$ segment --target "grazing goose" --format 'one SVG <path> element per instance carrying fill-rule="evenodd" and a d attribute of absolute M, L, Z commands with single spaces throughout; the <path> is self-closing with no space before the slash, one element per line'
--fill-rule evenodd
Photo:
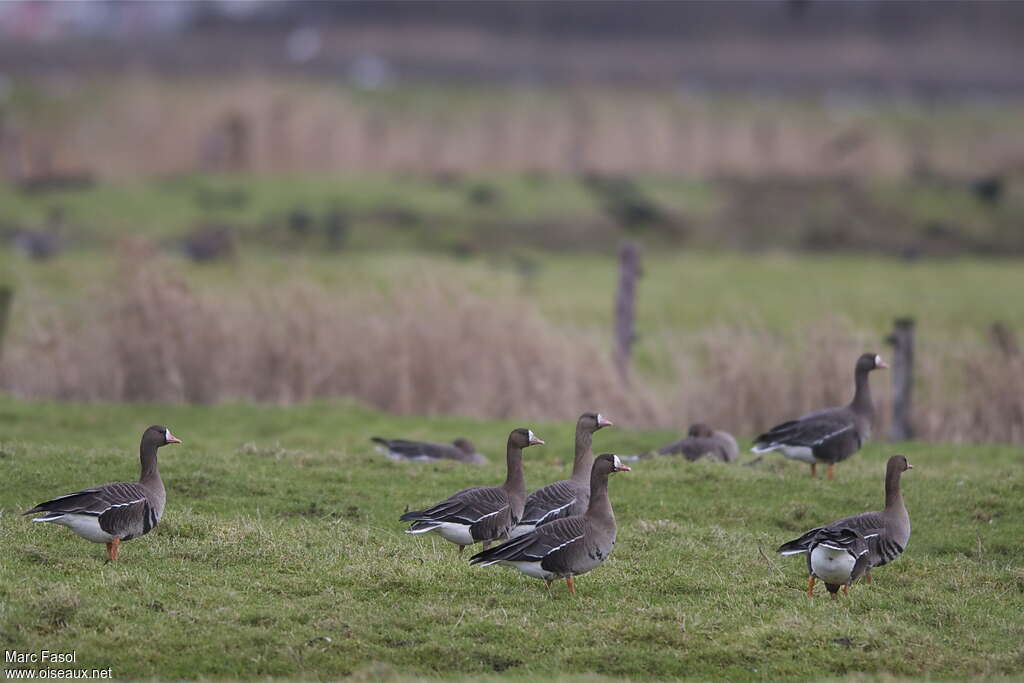
<path fill-rule="evenodd" d="M 913 468 L 904 455 L 893 455 L 887 462 L 885 484 L 885 506 L 884 510 L 863 513 L 838 520 L 826 526 L 812 529 L 798 538 L 780 546 L 778 552 L 784 556 L 807 553 L 809 577 L 808 596 L 812 596 L 815 579 L 820 577 L 833 595 L 841 584 L 846 593 L 848 586 L 862 574 L 866 574 L 866 580 L 870 582 L 870 569 L 892 562 L 903 552 L 910 538 L 911 530 L 909 516 L 902 497 L 900 485 L 902 472 Z"/>
<path fill-rule="evenodd" d="M 572 475 L 569 479 L 557 481 L 533 492 L 527 498 L 523 515 L 519 523 L 510 534 L 512 538 L 528 533 L 538 526 L 559 518 L 583 514 L 588 506 L 590 491 L 590 476 L 593 463 L 592 444 L 593 433 L 614 423 L 597 413 L 583 413 L 578 419 L 575 434 L 575 452 Z"/>
<path fill-rule="evenodd" d="M 513 539 L 495 548 L 478 553 L 471 558 L 470 563 L 487 566 L 497 563 L 511 566 L 530 576 L 545 580 L 549 590 L 552 580 L 565 577 L 570 593 L 575 594 L 574 577 L 588 572 L 600 565 L 612 552 L 616 539 L 616 524 L 608 493 L 608 478 L 612 473 L 631 470 L 614 454 L 602 454 L 596 459 L 592 468 L 589 504 L 584 514 L 555 520 L 540 526 L 531 532 Z"/>
<path fill-rule="evenodd" d="M 475 487 L 462 490 L 434 506 L 424 510 L 408 512 L 400 516 L 400 521 L 414 522 L 405 533 L 416 534 L 435 532 L 447 540 L 458 545 L 460 555 L 465 546 L 483 541 L 485 549 L 491 542 L 506 536 L 522 516 L 526 496 L 522 462 L 522 449 L 537 444 L 545 444 L 531 430 L 522 428 L 511 431 L 507 444 L 507 475 L 505 483 L 500 486 Z"/>
<path fill-rule="evenodd" d="M 871 396 L 868 375 L 871 371 L 888 367 L 878 354 L 866 353 L 858 358 L 855 368 L 855 392 L 852 401 L 846 406 L 830 408 L 811 413 L 798 419 L 780 424 L 756 438 L 752 452 L 757 453 L 779 450 L 787 457 L 811 464 L 811 477 L 816 476 L 816 467 L 819 463 L 828 465 L 827 479 L 833 479 L 834 465 L 856 453 L 870 437 L 874 416 L 874 408 Z"/>
<path fill-rule="evenodd" d="M 40 504 L 22 514 L 45 513 L 32 521 L 54 523 L 67 526 L 78 535 L 89 541 L 106 544 L 109 561 L 117 561 L 120 543 L 144 535 L 153 529 L 161 518 L 166 498 L 165 489 L 158 470 L 157 450 L 164 445 L 181 443 L 166 427 L 154 425 L 146 429 L 142 436 L 140 448 L 141 474 L 138 482 L 122 482 L 110 483 L 58 497 Z"/>
<path fill-rule="evenodd" d="M 735 462 L 738 458 L 739 451 L 736 441 L 732 435 L 724 431 L 714 430 L 704 423 L 695 423 L 689 428 L 687 437 L 662 447 L 656 452 L 660 455 L 672 455 L 681 454 L 687 461 L 695 461 L 704 457 L 714 461 L 723 462 Z"/>
<path fill-rule="evenodd" d="M 474 445 L 468 440 L 464 438 L 455 439 L 451 444 L 413 441 L 398 439 L 385 439 L 378 437 L 372 437 L 371 441 L 377 443 L 376 449 L 388 457 L 396 460 L 419 461 L 431 461 L 443 459 L 450 459 L 466 463 L 479 464 L 487 464 L 487 459 L 477 451 Z"/>

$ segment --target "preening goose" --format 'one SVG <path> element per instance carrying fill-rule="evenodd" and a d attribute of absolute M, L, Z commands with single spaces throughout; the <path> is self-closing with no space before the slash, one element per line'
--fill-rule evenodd
<path fill-rule="evenodd" d="M 816 464 L 828 464 L 827 477 L 833 479 L 834 465 L 856 453 L 870 437 L 874 418 L 874 408 L 871 396 L 868 375 L 871 371 L 888 367 L 878 354 L 866 353 L 858 358 L 855 368 L 855 392 L 852 401 L 846 406 L 831 408 L 811 413 L 798 419 L 780 424 L 755 439 L 754 454 L 777 450 L 787 457 L 811 464 L 811 475 L 816 477 Z"/>
<path fill-rule="evenodd" d="M 427 461 L 450 459 L 471 464 L 487 464 L 487 459 L 477 451 L 475 447 L 468 439 L 462 438 L 455 439 L 451 444 L 444 443 L 422 442 L 399 439 L 386 439 L 372 436 L 371 441 L 377 443 L 376 449 L 381 453 L 394 460 Z"/>
<path fill-rule="evenodd" d="M 838 520 L 826 526 L 816 528 L 779 547 L 778 552 L 784 556 L 807 553 L 809 578 L 808 595 L 812 597 L 815 578 L 822 578 L 833 596 L 841 584 L 845 589 L 863 573 L 870 583 L 870 569 L 894 561 L 905 549 L 911 534 L 910 520 L 901 492 L 901 474 L 912 467 L 904 455 L 893 455 L 887 462 L 885 482 L 885 506 L 883 510 L 863 513 Z"/>
<path fill-rule="evenodd" d="M 614 454 L 602 454 L 595 460 L 591 475 L 591 489 L 588 507 L 584 514 L 555 520 L 540 526 L 531 532 L 513 539 L 495 548 L 478 553 L 471 558 L 471 563 L 487 566 L 497 563 L 511 566 L 530 576 L 545 580 L 549 589 L 552 581 L 565 577 L 570 593 L 575 594 L 574 577 L 588 572 L 602 564 L 612 552 L 616 539 L 616 524 L 608 493 L 608 478 L 612 473 L 631 470 Z"/>
<path fill-rule="evenodd" d="M 491 542 L 505 537 L 522 516 L 526 497 L 525 486 L 522 464 L 522 449 L 537 444 L 545 443 L 529 429 L 522 428 L 511 431 L 507 444 L 507 475 L 505 483 L 499 486 L 474 487 L 462 490 L 430 508 L 403 514 L 399 520 L 413 522 L 406 533 L 417 534 L 436 532 L 445 539 L 459 546 L 460 555 L 466 545 L 483 541 L 485 548 Z"/>
<path fill-rule="evenodd" d="M 71 528 L 76 534 L 89 541 L 106 544 L 109 562 L 117 560 L 120 543 L 144 535 L 153 529 L 161 519 L 166 499 L 165 489 L 158 470 L 157 450 L 164 445 L 181 443 L 166 427 L 154 425 L 146 429 L 142 436 L 140 447 L 141 474 L 138 482 L 120 482 L 110 483 L 61 496 L 37 505 L 23 514 L 45 513 L 32 521 L 60 524 Z"/>
<path fill-rule="evenodd" d="M 715 430 L 703 423 L 695 423 L 689 428 L 687 437 L 662 447 L 656 452 L 660 455 L 682 455 L 687 461 L 694 461 L 705 457 L 711 460 L 721 462 L 735 462 L 738 458 L 739 451 L 735 438 L 727 432 Z"/>
<path fill-rule="evenodd" d="M 592 452 L 592 437 L 595 431 L 614 424 L 599 413 L 587 412 L 578 417 L 575 433 L 574 462 L 570 479 L 555 482 L 536 490 L 527 497 L 524 512 L 520 521 L 510 534 L 512 538 L 528 533 L 538 526 L 560 518 L 583 514 L 587 509 L 590 493 L 590 476 L 594 458 Z"/>

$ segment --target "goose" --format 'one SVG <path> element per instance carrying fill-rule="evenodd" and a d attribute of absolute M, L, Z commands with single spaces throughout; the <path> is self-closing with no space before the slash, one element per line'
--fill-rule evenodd
<path fill-rule="evenodd" d="M 848 587 L 863 573 L 867 582 L 871 582 L 870 569 L 893 562 L 904 551 L 911 534 L 910 520 L 901 492 L 901 477 L 903 472 L 913 468 L 904 455 L 894 455 L 887 461 L 885 483 L 885 506 L 883 510 L 863 513 L 838 520 L 826 526 L 815 528 L 779 547 L 778 552 L 784 556 L 807 553 L 809 580 L 807 594 L 812 598 L 815 579 L 822 578 L 833 597 L 841 584 L 847 593 Z"/>
<path fill-rule="evenodd" d="M 574 577 L 584 574 L 601 565 L 612 552 L 616 539 L 616 524 L 608 493 L 608 478 L 612 473 L 632 470 L 613 454 L 602 454 L 595 459 L 591 475 L 591 490 L 588 507 L 584 514 L 558 519 L 538 527 L 529 533 L 512 539 L 494 548 L 480 552 L 471 557 L 470 564 L 488 566 L 498 563 L 510 566 L 529 576 L 545 580 L 549 590 L 552 582 L 560 577 L 565 579 L 570 593 L 575 595 Z"/>
<path fill-rule="evenodd" d="M 559 518 L 583 514 L 587 508 L 590 492 L 590 474 L 593 463 L 592 446 L 592 437 L 595 431 L 614 424 L 599 413 L 584 413 L 578 418 L 575 434 L 575 452 L 572 475 L 569 479 L 558 481 L 538 489 L 528 496 L 522 518 L 510 534 L 512 538 L 528 533 L 539 526 Z"/>
<path fill-rule="evenodd" d="M 394 460 L 419 461 L 433 461 L 443 459 L 449 459 L 472 464 L 487 464 L 487 459 L 477 451 L 475 447 L 468 439 L 462 438 L 455 439 L 451 444 L 444 443 L 422 442 L 399 439 L 386 439 L 378 437 L 371 437 L 371 441 L 377 443 L 376 449 L 381 453 Z"/>
<path fill-rule="evenodd" d="M 165 488 L 158 469 L 157 452 L 161 446 L 183 443 L 165 427 L 154 425 L 147 428 L 142 435 L 140 447 L 141 474 L 138 482 L 120 482 L 110 483 L 57 497 L 39 504 L 22 514 L 45 513 L 31 521 L 65 525 L 79 536 L 93 542 L 106 544 L 108 561 L 117 561 L 120 543 L 147 534 L 157 525 L 162 516 L 166 499 Z"/>
<path fill-rule="evenodd" d="M 499 486 L 474 487 L 459 491 L 443 501 L 427 509 L 408 512 L 402 515 L 399 520 L 413 523 L 405 533 L 418 534 L 434 532 L 446 540 L 459 546 L 460 556 L 466 545 L 482 542 L 485 548 L 493 541 L 505 537 L 522 516 L 526 497 L 522 461 L 522 448 L 545 443 L 529 429 L 521 428 L 510 432 L 507 444 L 507 475 L 505 483 Z"/>
<path fill-rule="evenodd" d="M 735 462 L 738 458 L 739 451 L 735 438 L 729 433 L 718 430 L 714 430 L 705 423 L 695 423 L 689 427 L 687 437 L 662 447 L 657 451 L 657 455 L 670 455 L 681 454 L 687 461 L 694 461 L 705 457 L 710 460 L 721 462 Z"/>
<path fill-rule="evenodd" d="M 869 373 L 876 369 L 884 369 L 889 367 L 878 354 L 866 353 L 858 358 L 855 367 L 855 394 L 847 406 L 829 408 L 808 414 L 798 419 L 779 424 L 755 439 L 754 454 L 778 450 L 786 457 L 809 463 L 811 467 L 811 476 L 815 478 L 817 464 L 827 464 L 827 479 L 833 479 L 835 463 L 845 460 L 858 451 L 870 437 L 874 416 L 874 410 L 868 378 Z"/>

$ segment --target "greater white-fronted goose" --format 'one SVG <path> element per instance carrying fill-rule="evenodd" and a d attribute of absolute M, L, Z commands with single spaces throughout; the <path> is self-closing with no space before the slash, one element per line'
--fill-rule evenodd
<path fill-rule="evenodd" d="M 866 580 L 870 582 L 870 569 L 894 561 L 905 549 L 911 534 L 910 520 L 901 492 L 901 474 L 912 467 L 904 455 L 893 455 L 887 462 L 885 482 L 885 506 L 883 510 L 863 513 L 838 520 L 826 526 L 812 529 L 798 538 L 780 546 L 778 552 L 784 556 L 808 553 L 808 569 L 809 575 L 808 596 L 813 596 L 813 588 L 816 577 L 824 580 L 833 597 L 841 584 L 847 592 L 849 585 L 862 574 L 866 574 Z"/>
<path fill-rule="evenodd" d="M 23 514 L 45 513 L 32 521 L 61 524 L 70 528 L 78 535 L 89 541 L 106 544 L 109 562 L 117 560 L 120 543 L 144 535 L 153 529 L 161 519 L 166 499 L 165 489 L 158 469 L 157 450 L 164 445 L 181 443 L 166 427 L 155 425 L 146 429 L 142 436 L 140 447 L 141 474 L 138 482 L 120 482 L 110 483 L 61 496 L 37 505 Z"/>
<path fill-rule="evenodd" d="M 810 463 L 812 476 L 816 476 L 816 465 L 828 464 L 827 477 L 833 479 L 834 465 L 856 453 L 870 437 L 874 418 L 874 408 L 871 396 L 868 375 L 873 370 L 888 367 L 878 354 L 866 353 L 859 357 L 855 366 L 855 394 L 847 406 L 830 408 L 811 413 L 798 419 L 780 424 L 755 439 L 754 454 L 777 450 L 787 457 Z"/>
<path fill-rule="evenodd" d="M 371 441 L 377 443 L 376 450 L 388 457 L 396 460 L 419 461 L 431 461 L 443 459 L 449 459 L 472 464 L 487 464 L 487 459 L 477 451 L 475 447 L 468 439 L 462 438 L 455 439 L 451 444 L 444 443 L 422 442 L 399 439 L 386 439 L 378 437 L 371 437 Z"/>
<path fill-rule="evenodd" d="M 529 533 L 510 540 L 495 548 L 478 553 L 471 558 L 470 563 L 487 566 L 497 563 L 512 566 L 529 576 L 545 580 L 549 589 L 552 581 L 565 577 L 570 593 L 575 594 L 574 577 L 588 572 L 602 564 L 612 552 L 616 539 L 616 523 L 608 493 L 608 478 L 612 473 L 631 470 L 614 454 L 602 454 L 595 459 L 591 474 L 591 490 L 587 509 L 584 514 L 556 520 L 538 527 Z"/>
<path fill-rule="evenodd" d="M 507 475 L 505 483 L 499 486 L 475 487 L 461 490 L 440 503 L 428 509 L 404 513 L 399 520 L 413 522 L 406 533 L 417 534 L 436 532 L 445 539 L 459 546 L 460 555 L 466 545 L 483 541 L 485 548 L 491 542 L 505 537 L 522 516 L 526 497 L 525 486 L 522 464 L 522 449 L 537 444 L 545 443 L 529 429 L 522 428 L 511 431 L 507 444 Z"/>
<path fill-rule="evenodd" d="M 694 461 L 703 458 L 719 462 L 735 462 L 738 458 L 739 450 L 735 438 L 729 433 L 719 430 L 714 430 L 705 423 L 695 423 L 689 427 L 687 437 L 662 447 L 656 452 L 660 455 L 682 455 L 687 461 Z"/>
<path fill-rule="evenodd" d="M 590 474 L 593 463 L 592 444 L 592 437 L 595 431 L 614 424 L 599 413 L 587 412 L 579 417 L 576 425 L 573 470 L 570 478 L 552 483 L 533 492 L 527 498 L 524 512 L 520 521 L 510 534 L 512 538 L 528 533 L 538 526 L 560 518 L 583 514 L 588 506 L 590 491 Z"/>

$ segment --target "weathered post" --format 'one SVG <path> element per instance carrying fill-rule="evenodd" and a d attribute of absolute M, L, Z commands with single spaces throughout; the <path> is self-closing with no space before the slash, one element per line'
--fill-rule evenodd
<path fill-rule="evenodd" d="M 0 285 L 0 358 L 2 360 L 5 336 L 11 305 L 13 298 L 13 290 L 9 287 Z"/>
<path fill-rule="evenodd" d="M 1005 322 L 997 321 L 990 326 L 990 337 L 994 346 L 1007 358 L 1017 358 L 1020 354 L 1020 348 L 1015 332 Z"/>
<path fill-rule="evenodd" d="M 913 438 L 913 430 L 911 422 L 913 377 L 914 343 L 914 332 L 915 322 L 911 317 L 895 319 L 893 330 L 885 341 L 893 347 L 892 376 L 893 398 L 890 441 L 905 441 Z"/>
<path fill-rule="evenodd" d="M 629 382 L 631 352 L 635 336 L 635 305 L 637 280 L 641 274 L 639 248 L 633 242 L 626 242 L 621 245 L 619 253 L 619 277 L 615 303 L 615 337 L 614 360 L 620 375 L 624 381 Z"/>

